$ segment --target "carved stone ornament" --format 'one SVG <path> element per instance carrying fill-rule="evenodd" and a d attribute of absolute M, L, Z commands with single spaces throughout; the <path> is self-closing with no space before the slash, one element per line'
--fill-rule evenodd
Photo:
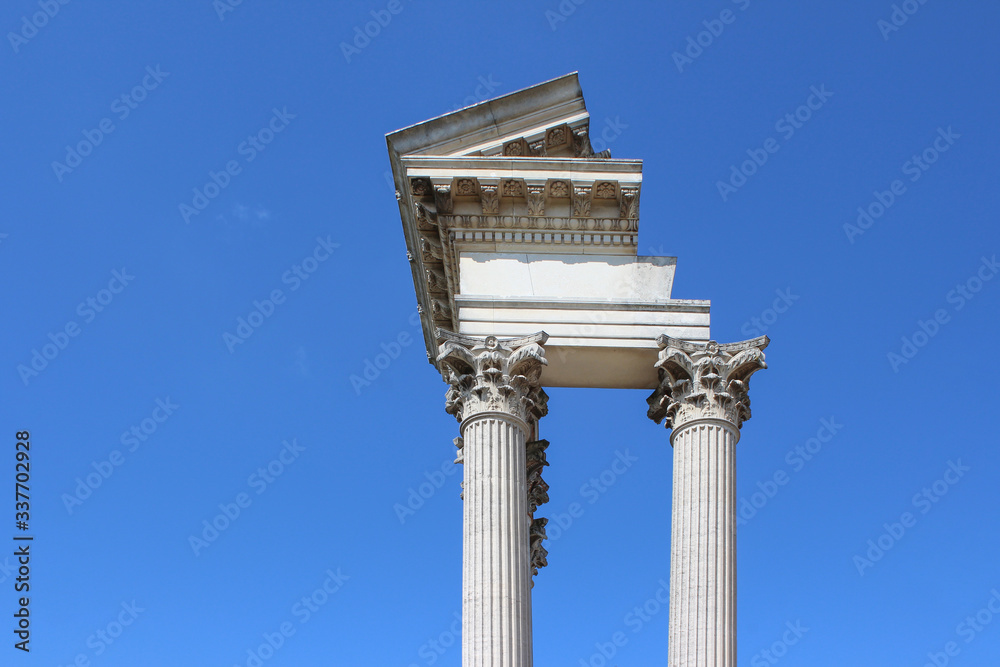
<path fill-rule="evenodd" d="M 431 313 L 434 319 L 437 320 L 451 321 L 452 315 L 450 304 L 446 300 L 437 298 L 430 298 L 431 308 Z"/>
<path fill-rule="evenodd" d="M 460 436 L 453 439 L 453 443 L 457 450 L 456 460 L 454 460 L 454 464 L 464 464 L 464 438 Z M 460 487 L 462 490 L 460 493 L 460 499 L 464 499 L 464 482 L 460 482 Z"/>
<path fill-rule="evenodd" d="M 615 184 L 611 182 L 602 182 L 597 184 L 595 194 L 596 198 L 603 199 L 615 199 L 617 194 Z"/>
<path fill-rule="evenodd" d="M 463 179 L 458 179 L 456 187 L 457 195 L 462 196 L 470 196 L 476 194 L 475 180 L 467 178 L 461 178 Z"/>
<path fill-rule="evenodd" d="M 548 518 L 539 518 L 533 520 L 530 527 L 529 539 L 530 549 L 530 559 L 532 576 L 537 575 L 538 569 L 547 565 L 547 558 L 548 552 L 541 544 L 547 537 L 545 530 Z"/>
<path fill-rule="evenodd" d="M 578 157 L 589 157 L 593 155 L 593 151 L 589 137 L 589 126 L 583 126 L 572 130 L 574 154 Z"/>
<path fill-rule="evenodd" d="M 587 186 L 578 186 L 573 188 L 572 206 L 572 210 L 573 217 L 590 217 L 592 188 Z"/>
<path fill-rule="evenodd" d="M 434 191 L 436 208 L 438 213 L 450 214 L 453 209 L 453 203 L 450 186 L 444 185 L 442 186 L 436 186 Z"/>
<path fill-rule="evenodd" d="M 436 220 L 436 213 L 429 211 L 426 206 L 418 202 L 415 205 L 415 218 L 418 230 L 423 231 L 437 231 Z"/>
<path fill-rule="evenodd" d="M 545 190 L 544 186 L 528 185 L 527 210 L 529 216 L 543 216 L 545 212 Z"/>
<path fill-rule="evenodd" d="M 425 196 L 431 194 L 431 184 L 429 180 L 425 178 L 413 178 L 411 181 L 411 190 L 414 196 Z"/>
<path fill-rule="evenodd" d="M 517 339 L 499 339 L 493 336 L 482 339 L 459 335 L 443 329 L 437 329 L 439 352 L 437 361 L 444 379 L 450 386 L 446 394 L 446 411 L 460 422 L 482 412 L 499 412 L 509 414 L 530 426 L 547 413 L 547 396 L 539 384 L 543 365 L 547 365 L 542 346 L 549 337 L 544 332 Z"/>
<path fill-rule="evenodd" d="M 515 179 L 508 179 L 503 181 L 503 196 L 519 197 L 524 196 L 523 192 L 522 181 Z"/>
<path fill-rule="evenodd" d="M 523 138 L 519 138 L 503 145 L 503 155 L 508 156 L 525 156 L 529 155 L 529 147 L 527 141 Z"/>
<path fill-rule="evenodd" d="M 481 185 L 480 194 L 483 215 L 499 214 L 499 195 L 497 185 Z"/>
<path fill-rule="evenodd" d="M 430 262 L 434 260 L 443 260 L 443 247 L 440 241 L 429 235 L 421 235 L 419 239 L 419 245 L 425 262 Z"/>
<path fill-rule="evenodd" d="M 620 207 L 620 217 L 623 219 L 638 219 L 639 215 L 639 188 L 623 187 L 622 191 Z"/>
<path fill-rule="evenodd" d="M 767 367 L 763 351 L 770 341 L 766 336 L 740 342 L 721 345 L 714 341 L 706 343 L 694 343 L 662 335 L 656 339 L 660 348 L 659 359 L 655 366 L 659 369 L 660 385 L 646 401 L 649 405 L 648 416 L 657 423 L 664 421 L 667 428 L 677 429 L 691 421 L 699 419 L 718 419 L 730 422 L 738 428 L 751 416 L 748 383 L 752 374 Z"/>
<path fill-rule="evenodd" d="M 546 459 L 545 451 L 549 444 L 547 440 L 538 440 L 526 443 L 526 458 L 528 493 L 528 510 L 529 516 L 533 516 L 538 506 L 548 502 L 549 498 L 547 493 L 549 486 L 541 477 L 542 468 L 549 465 Z"/>
<path fill-rule="evenodd" d="M 553 149 L 563 148 L 569 144 L 571 140 L 571 134 L 568 125 L 563 125 L 553 127 L 547 130 L 545 141 L 548 148 Z"/>
<path fill-rule="evenodd" d="M 431 266 L 427 266 L 425 269 L 425 273 L 427 280 L 428 290 L 435 292 L 446 292 L 448 289 L 448 284 L 444 272 Z"/>

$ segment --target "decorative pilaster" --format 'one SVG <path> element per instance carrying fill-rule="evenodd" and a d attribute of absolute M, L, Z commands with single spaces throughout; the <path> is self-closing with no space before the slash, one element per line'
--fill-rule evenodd
<path fill-rule="evenodd" d="M 732 344 L 692 343 L 661 335 L 657 340 L 660 350 L 658 362 L 660 385 L 649 398 L 648 416 L 672 429 L 671 440 L 674 450 L 668 665 L 672 667 L 736 667 L 736 533 L 735 450 L 743 421 L 750 418 L 749 379 L 754 372 L 767 368 L 763 352 L 769 341 L 767 336 Z"/>
<path fill-rule="evenodd" d="M 539 385 L 542 368 L 546 363 L 542 346 L 548 337 L 544 332 L 520 339 L 472 338 L 438 329 L 438 365 L 449 388 L 446 394 L 446 411 L 461 423 L 463 472 L 463 667 L 532 667 L 531 604 L 531 518 L 529 510 L 526 441 L 536 432 L 538 420 L 547 413 L 546 396 Z"/>

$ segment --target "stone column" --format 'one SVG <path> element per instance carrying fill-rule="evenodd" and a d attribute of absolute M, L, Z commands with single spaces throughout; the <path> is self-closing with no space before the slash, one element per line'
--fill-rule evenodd
<path fill-rule="evenodd" d="M 658 363 L 660 385 L 649 398 L 649 418 L 672 429 L 671 441 L 674 451 L 668 662 L 669 667 L 736 667 L 736 532 L 735 451 L 743 421 L 750 418 L 748 380 L 753 373 L 766 367 L 763 350 L 769 342 L 766 336 L 746 341 L 720 345 L 714 341 L 696 344 L 661 335 L 657 340 L 660 350 Z"/>
<path fill-rule="evenodd" d="M 463 594 L 462 667 L 530 667 L 532 663 L 530 518 L 526 462 L 526 442 L 536 432 L 537 420 L 546 413 L 546 397 L 539 384 L 542 367 L 546 362 L 541 345 L 548 339 L 545 333 L 519 339 L 473 338 L 439 330 L 438 366 L 450 387 L 446 395 L 446 410 L 460 421 L 464 470 L 463 493 Z"/>

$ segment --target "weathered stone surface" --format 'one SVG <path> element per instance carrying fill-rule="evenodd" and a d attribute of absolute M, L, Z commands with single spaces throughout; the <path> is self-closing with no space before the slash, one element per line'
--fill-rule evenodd
<path fill-rule="evenodd" d="M 714 341 L 697 344 L 663 335 L 656 340 L 661 349 L 656 366 L 660 375 L 660 385 L 649 398 L 648 416 L 658 423 L 664 420 L 667 427 L 676 430 L 688 422 L 699 419 L 717 419 L 730 422 L 738 429 L 745 419 L 750 419 L 749 379 L 752 374 L 767 367 L 763 351 L 770 342 L 766 336 L 736 343 L 720 345 Z"/>
<path fill-rule="evenodd" d="M 460 453 L 463 464 L 463 666 L 468 667 L 529 667 L 532 663 L 531 591 L 533 572 L 545 561 L 543 519 L 532 521 L 529 499 L 527 438 L 537 431 L 538 421 L 547 412 L 547 399 L 539 384 L 542 367 L 546 362 L 542 346 L 547 338 L 545 332 L 519 339 L 473 338 L 440 331 L 439 364 L 448 386 L 445 409 L 461 423 Z M 538 443 L 533 443 L 531 466 L 537 466 Z M 539 498 L 537 485 L 532 497 Z"/>
<path fill-rule="evenodd" d="M 736 538 L 735 453 L 742 422 L 750 417 L 748 386 L 750 375 L 766 367 L 763 351 L 769 342 L 767 337 L 721 345 L 713 341 L 697 344 L 661 335 L 657 341 L 661 349 L 658 362 L 661 385 L 649 398 L 649 418 L 670 428 L 674 455 L 668 664 L 674 667 L 736 667 Z"/>
<path fill-rule="evenodd" d="M 709 302 L 670 298 L 674 258 L 639 257 L 639 223 L 642 176 L 642 160 L 610 159 L 606 151 L 595 156 L 589 140 L 590 119 L 576 73 L 562 77 L 390 133 L 386 138 L 429 360 L 437 363 L 437 328 L 468 335 L 521 337 L 543 329 L 550 334 L 550 363 L 543 371 L 543 386 L 654 388 L 657 333 L 698 341 L 709 338 Z M 530 293 L 502 294 L 495 291 L 536 270 L 553 276 L 535 279 Z M 518 274 L 482 281 L 485 275 L 508 269 L 507 256 L 526 257 Z M 593 291 L 593 285 L 616 285 L 617 297 L 610 299 Z M 557 295 L 534 294 L 552 286 L 565 288 Z M 660 278 L 655 284 L 645 283 L 646 274 Z M 546 265 L 560 263 L 559 271 L 550 271 Z M 636 265 L 625 269 L 619 260 Z"/>

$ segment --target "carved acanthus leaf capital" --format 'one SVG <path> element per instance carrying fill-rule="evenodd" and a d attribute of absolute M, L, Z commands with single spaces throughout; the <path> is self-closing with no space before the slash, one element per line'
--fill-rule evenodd
<path fill-rule="evenodd" d="M 655 366 L 659 371 L 660 385 L 647 400 L 649 405 L 648 416 L 657 423 L 664 421 L 667 428 L 677 429 L 691 421 L 699 419 L 719 419 L 727 421 L 740 428 L 744 420 L 751 418 L 748 379 L 757 371 L 767 368 L 763 351 L 770 341 L 766 336 L 736 343 L 722 344 L 712 341 L 705 343 L 693 343 L 663 335 L 656 340 L 660 348 L 658 361 Z"/>
<path fill-rule="evenodd" d="M 439 355 L 436 359 L 444 379 L 450 386 L 446 394 L 446 411 L 460 422 L 481 412 L 500 412 L 509 414 L 530 426 L 547 413 L 547 396 L 540 386 L 542 367 L 547 364 L 542 346 L 549 337 L 544 332 L 518 339 L 499 339 L 493 336 L 482 339 L 460 335 L 438 328 Z"/>

